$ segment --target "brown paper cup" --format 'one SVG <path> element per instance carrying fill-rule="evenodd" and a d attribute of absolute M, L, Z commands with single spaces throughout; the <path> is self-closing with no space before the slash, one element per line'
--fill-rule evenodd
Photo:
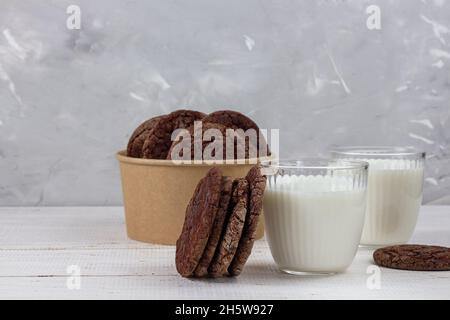
<path fill-rule="evenodd" d="M 144 242 L 159 244 L 174 245 L 180 234 L 184 220 L 186 207 L 195 189 L 198 182 L 212 166 L 207 164 L 175 164 L 169 160 L 163 160 L 143 159 L 127 157 L 125 151 L 121 151 L 116 156 L 120 163 L 121 174 L 127 232 L 129 238 Z M 243 177 L 254 164 L 232 164 L 214 165 L 221 168 L 223 174 L 234 178 Z M 260 218 L 257 233 L 257 238 L 261 238 L 264 233 L 263 218 Z"/>

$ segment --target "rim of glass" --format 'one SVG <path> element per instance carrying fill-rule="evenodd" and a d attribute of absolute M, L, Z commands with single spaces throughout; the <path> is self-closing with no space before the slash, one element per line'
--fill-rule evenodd
<path fill-rule="evenodd" d="M 330 150 L 331 154 L 341 155 L 360 156 L 376 157 L 391 156 L 413 156 L 418 157 L 425 158 L 426 153 L 418 150 L 412 147 L 385 146 L 346 146 L 344 147 L 336 147 Z"/>
<path fill-rule="evenodd" d="M 270 160 L 261 161 L 260 165 L 264 168 L 289 169 L 298 169 L 337 170 L 361 170 L 359 169 L 367 170 L 369 166 L 368 162 L 356 160 L 345 160 L 330 158 L 299 158 L 297 159 L 292 159 Z"/>

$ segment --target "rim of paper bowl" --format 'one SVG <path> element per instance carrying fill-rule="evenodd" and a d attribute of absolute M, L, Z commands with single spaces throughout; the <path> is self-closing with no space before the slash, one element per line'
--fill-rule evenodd
<path fill-rule="evenodd" d="M 126 150 L 122 150 L 116 153 L 116 158 L 119 162 L 147 166 L 190 166 L 194 167 L 213 166 L 234 166 L 251 165 L 255 165 L 263 161 L 274 159 L 275 158 L 272 156 L 261 157 L 259 158 L 243 159 L 246 161 L 238 160 L 233 160 L 233 162 L 217 163 L 201 162 L 203 163 L 189 162 L 183 162 L 183 163 L 176 161 L 161 159 L 150 159 L 138 158 L 130 157 L 126 155 Z"/>

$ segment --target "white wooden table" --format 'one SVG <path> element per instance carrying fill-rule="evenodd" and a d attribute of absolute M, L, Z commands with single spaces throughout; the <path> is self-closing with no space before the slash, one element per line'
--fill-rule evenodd
<path fill-rule="evenodd" d="M 366 284 L 372 274 L 367 272 L 372 262 L 370 249 L 360 248 L 354 262 L 346 273 L 330 276 L 298 277 L 280 273 L 273 262 L 267 243 L 263 240 L 258 241 L 243 274 L 237 278 L 194 280 L 181 278 L 176 272 L 174 265 L 174 248 L 140 243 L 127 239 L 122 207 L 70 207 L 66 208 L 0 208 L 0 299 L 26 298 L 47 299 L 342 299 L 416 299 L 450 299 L 450 272 L 416 272 L 381 269 L 380 290 Z M 450 246 L 450 206 L 424 206 L 421 211 L 419 222 L 412 242 Z M 78 269 L 82 277 L 75 277 Z"/>

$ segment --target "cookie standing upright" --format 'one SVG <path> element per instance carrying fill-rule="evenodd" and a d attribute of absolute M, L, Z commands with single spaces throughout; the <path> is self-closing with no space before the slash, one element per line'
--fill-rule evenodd
<path fill-rule="evenodd" d="M 223 227 L 227 217 L 229 204 L 231 196 L 233 180 L 229 177 L 223 177 L 222 180 L 221 196 L 220 199 L 219 208 L 217 211 L 213 227 L 208 242 L 200 260 L 194 272 L 194 276 L 199 277 L 205 277 L 208 273 L 208 268 L 213 258 L 218 244 L 222 234 Z"/>
<path fill-rule="evenodd" d="M 256 235 L 257 226 L 262 209 L 262 204 L 264 192 L 266 184 L 266 177 L 261 174 L 261 169 L 260 164 L 251 168 L 246 176 L 246 180 L 248 181 L 250 190 L 249 203 L 249 211 L 247 215 L 243 231 L 238 248 L 231 264 L 228 269 L 229 273 L 234 276 L 236 276 L 240 274 L 252 250 Z"/>
<path fill-rule="evenodd" d="M 195 130 L 195 126 L 191 126 L 187 128 L 190 139 L 190 156 L 186 156 L 183 149 L 178 147 L 182 147 L 183 139 L 178 139 L 173 142 L 167 154 L 167 159 L 170 160 L 210 160 L 215 157 L 220 155 L 216 155 L 216 149 L 209 153 L 207 148 L 204 158 L 204 152 L 208 145 L 214 141 L 216 137 L 205 138 L 205 132 L 209 130 L 215 130 L 213 131 L 209 131 L 210 134 L 215 133 L 219 137 L 222 148 L 221 149 L 222 156 L 219 160 L 225 159 L 226 153 L 226 146 L 225 141 L 226 131 L 226 127 L 220 124 L 214 123 L 202 123 L 201 130 Z M 201 149 L 196 150 L 196 145 L 197 141 Z"/>
<path fill-rule="evenodd" d="M 146 138 L 143 145 L 142 154 L 144 158 L 151 159 L 166 159 L 169 150 L 172 144 L 172 133 L 177 129 L 186 129 L 195 123 L 193 122 L 200 120 L 205 117 L 205 114 L 197 111 L 187 110 L 177 110 L 160 119 L 154 126 L 153 128 Z"/>
<path fill-rule="evenodd" d="M 450 270 L 450 248 L 446 247 L 438 246 L 420 245 L 409 244 L 405 245 L 399 245 L 386 247 L 378 249 L 373 253 L 373 257 L 376 264 L 384 267 L 397 269 L 421 271 L 446 271 Z"/>
<path fill-rule="evenodd" d="M 200 260 L 205 249 L 212 230 L 217 211 L 219 209 L 222 183 L 222 175 L 220 169 L 214 167 L 208 171 L 205 177 L 200 180 L 192 197 L 186 209 L 185 219 L 180 237 L 176 243 L 176 259 L 175 259 L 177 271 L 184 277 L 192 276 Z"/>
<path fill-rule="evenodd" d="M 241 129 L 245 130 L 252 129 L 259 131 L 259 128 L 255 122 L 243 114 L 236 111 L 228 110 L 221 110 L 210 113 L 202 121 L 206 123 L 209 122 L 218 123 L 223 125 L 228 128 L 237 129 Z"/>
<path fill-rule="evenodd" d="M 259 152 L 259 149 L 264 150 L 264 146 L 267 154 L 261 154 L 260 156 L 270 155 L 270 151 L 268 147 L 267 143 L 264 137 L 260 135 L 260 130 L 257 124 L 252 120 L 250 118 L 239 112 L 231 110 L 220 110 L 211 113 L 206 116 L 202 121 L 205 123 L 209 122 L 218 123 L 223 125 L 228 128 L 235 129 L 242 129 L 244 132 L 250 129 L 254 129 L 257 136 L 256 146 L 256 151 Z M 250 142 L 247 138 L 245 146 L 246 158 L 250 157 L 249 156 Z"/>
<path fill-rule="evenodd" d="M 144 143 L 146 139 L 153 129 L 159 120 L 165 116 L 163 115 L 161 116 L 157 116 L 150 119 L 144 122 L 138 126 L 132 134 L 129 140 L 127 147 L 127 156 L 131 157 L 140 158 L 142 157 L 142 151 Z"/>
<path fill-rule="evenodd" d="M 217 247 L 215 255 L 208 270 L 210 275 L 214 277 L 219 277 L 225 275 L 230 264 L 236 252 L 243 230 L 248 209 L 248 200 L 249 186 L 247 180 L 243 178 L 235 180 L 233 184 L 233 190 L 230 203 L 228 217 L 222 237 Z"/>

